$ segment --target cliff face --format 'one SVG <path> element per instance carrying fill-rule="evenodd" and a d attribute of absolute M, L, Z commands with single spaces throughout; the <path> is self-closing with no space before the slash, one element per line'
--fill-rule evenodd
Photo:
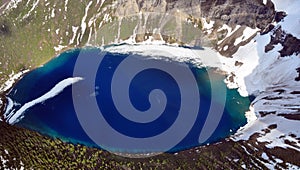
<path fill-rule="evenodd" d="M 253 28 L 259 27 L 257 28 L 263 29 L 273 20 L 274 14 L 274 6 L 272 2 L 268 0 L 266 4 L 267 5 L 263 4 L 262 0 L 247 1 L 239 0 L 218 0 L 214 1 L 208 1 L 201 3 L 201 11 L 203 11 L 203 16 L 212 18 L 214 20 L 222 20 L 225 24 L 232 25 L 238 25 L 247 26 Z"/>
<path fill-rule="evenodd" d="M 176 43 L 193 46 L 207 46 L 214 47 L 222 56 L 230 57 L 237 52 L 240 47 L 246 45 L 249 41 L 255 37 L 259 30 L 265 34 L 272 30 L 271 22 L 275 21 L 279 21 L 284 17 L 284 13 L 276 12 L 274 8 L 274 4 L 269 0 L 264 3 L 263 0 L 244 1 L 240 0 L 189 0 L 185 1 L 175 0 L 152 0 L 148 1 L 140 0 L 119 0 L 114 5 L 114 12 L 110 13 L 110 17 L 114 18 L 114 20 L 103 22 L 97 33 L 94 29 L 97 39 L 89 38 L 90 44 L 97 45 L 101 45 L 120 42 L 129 38 L 135 42 L 141 42 L 149 39 L 154 40 L 163 40 L 169 43 Z M 240 42 L 234 43 L 238 38 L 242 39 Z M 252 35 L 244 36 L 245 31 Z M 249 28 L 256 30 L 248 32 Z M 107 36 L 107 34 L 112 34 L 115 36 Z"/>
<path fill-rule="evenodd" d="M 192 46 L 212 46 L 225 56 L 230 57 L 237 51 L 240 46 L 250 42 L 246 39 L 241 43 L 233 46 L 232 42 L 243 34 L 243 31 L 248 27 L 255 29 L 265 30 L 274 19 L 275 12 L 273 3 L 268 0 L 265 5 L 262 0 L 247 1 L 235 0 L 214 0 L 210 1 L 198 0 L 189 0 L 185 1 L 173 0 L 153 0 L 149 1 L 137 0 L 119 0 L 115 7 L 115 12 L 111 15 L 116 16 L 117 20 L 108 24 L 118 27 L 116 31 L 117 37 L 112 37 L 115 39 L 108 39 L 104 37 L 104 42 L 113 42 L 128 39 L 132 34 L 135 42 L 144 41 L 150 38 L 157 40 L 163 40 L 171 43 L 175 42 Z M 229 50 L 223 51 L 222 48 L 228 45 Z M 231 30 L 224 28 L 224 25 L 228 26 Z M 217 43 L 223 40 L 225 41 L 220 44 Z M 234 29 L 238 26 L 241 28 Z M 230 34 L 230 38 L 226 37 Z M 223 38 L 227 38 L 226 42 Z M 254 37 L 247 37 L 252 39 Z"/>
<path fill-rule="evenodd" d="M 191 0 L 182 1 L 178 0 L 152 0 L 148 1 L 140 0 L 120 0 L 117 9 L 117 14 L 125 16 L 136 14 L 140 12 L 146 12 L 169 13 L 173 13 L 179 10 L 185 14 L 190 15 L 196 18 L 204 17 L 213 20 L 218 20 L 223 21 L 223 23 L 231 26 L 236 25 L 240 25 L 247 26 L 253 28 L 257 28 L 264 29 L 273 19 L 275 12 L 273 3 L 269 0 L 264 4 L 262 0 L 245 1 L 243 0 Z"/>

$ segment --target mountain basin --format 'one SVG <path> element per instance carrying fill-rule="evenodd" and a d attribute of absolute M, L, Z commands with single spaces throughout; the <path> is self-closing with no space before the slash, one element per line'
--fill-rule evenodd
<path fill-rule="evenodd" d="M 5 113 L 6 121 L 12 124 L 33 130 L 54 138 L 58 138 L 66 142 L 76 143 L 122 153 L 175 152 L 197 146 L 217 142 L 233 134 L 241 127 L 248 123 L 244 113 L 249 110 L 250 102 L 249 98 L 240 96 L 236 89 L 228 89 L 224 82 L 225 76 L 217 72 L 215 68 L 204 67 L 188 62 L 182 62 L 160 59 L 156 57 L 127 54 L 120 52 L 104 52 L 103 48 L 86 47 L 66 51 L 42 66 L 33 70 L 20 79 L 7 95 L 8 102 Z M 215 93 L 216 89 L 225 89 L 219 93 Z M 94 110 L 92 105 L 93 101 L 97 106 Z M 218 95 L 226 97 L 224 101 Z"/>

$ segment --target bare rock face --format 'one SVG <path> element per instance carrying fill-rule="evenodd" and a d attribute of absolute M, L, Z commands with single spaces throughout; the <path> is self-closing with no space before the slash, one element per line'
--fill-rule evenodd
<path fill-rule="evenodd" d="M 279 52 L 282 58 L 283 57 L 289 56 L 295 54 L 297 55 L 300 54 L 300 40 L 295 37 L 292 35 L 287 33 L 283 30 L 282 30 L 281 26 L 277 28 L 276 27 L 273 31 L 272 29 L 271 41 L 265 48 L 265 52 L 267 52 L 273 49 L 274 47 L 274 45 L 281 44 L 283 47 L 283 49 L 279 51 Z"/>
<path fill-rule="evenodd" d="M 114 15 L 119 19 L 119 23 L 114 25 L 119 25 L 119 29 L 123 32 L 123 25 L 132 25 L 129 31 L 127 26 L 126 30 L 132 34 L 127 34 L 116 38 L 119 40 L 129 38 L 130 35 L 135 34 L 135 41 L 144 41 L 148 38 L 151 37 L 157 40 L 162 39 L 170 43 L 174 42 L 196 46 L 216 46 L 216 42 L 227 36 L 227 32 L 217 30 L 225 24 L 233 28 L 238 25 L 242 26 L 243 30 L 245 27 L 258 28 L 264 31 L 274 19 L 275 13 L 274 6 L 272 2 L 268 0 L 266 4 L 263 4 L 262 0 L 254 0 L 250 1 L 238 0 L 158 0 L 151 0 L 147 1 L 143 0 L 119 0 L 116 6 Z M 204 22 L 208 23 L 211 21 L 215 22 L 212 29 L 209 34 L 203 30 Z M 233 48 L 230 53 L 223 55 L 229 56 L 236 51 L 238 47 L 231 47 Z M 243 33 L 241 29 L 239 33 Z"/>
<path fill-rule="evenodd" d="M 295 78 L 295 81 L 300 81 L 300 67 L 295 70 L 298 72 L 299 76 Z"/>
<path fill-rule="evenodd" d="M 131 15 L 135 13 L 138 13 L 139 10 L 138 5 L 135 0 L 127 0 L 125 1 L 119 1 L 119 4 L 117 9 L 115 15 L 120 16 L 126 16 Z"/>
<path fill-rule="evenodd" d="M 265 28 L 273 19 L 275 13 L 274 6 L 271 1 L 268 0 L 266 5 L 263 4 L 261 0 L 244 1 L 244 0 L 215 0 L 211 1 L 202 2 L 201 6 L 202 16 L 207 17 L 217 20 L 219 19 L 224 21 L 225 24 L 232 25 L 238 25 L 247 26 L 253 28 L 257 27 L 261 29 Z"/>
<path fill-rule="evenodd" d="M 238 0 L 187 0 L 183 1 L 177 0 L 151 0 L 147 1 L 143 0 L 123 0 L 119 2 L 119 7 L 117 10 L 119 14 L 122 13 L 126 15 L 142 12 L 152 12 L 171 13 L 175 11 L 181 11 L 186 14 L 191 15 L 196 18 L 202 17 L 206 17 L 215 20 L 222 20 L 225 24 L 232 25 L 238 25 L 247 26 L 253 28 L 257 27 L 261 29 L 265 28 L 273 19 L 275 14 L 274 7 L 273 3 L 269 0 L 268 0 L 266 5 L 263 4 L 262 0 L 254 0 L 250 1 Z"/>

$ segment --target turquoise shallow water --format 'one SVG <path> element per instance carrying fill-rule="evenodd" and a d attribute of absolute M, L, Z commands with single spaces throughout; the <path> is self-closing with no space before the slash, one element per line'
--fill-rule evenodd
<path fill-rule="evenodd" d="M 75 94 L 81 96 L 81 98 L 88 98 L 96 96 L 97 102 L 103 116 L 113 129 L 127 136 L 138 138 L 146 138 L 158 135 L 169 129 L 177 119 L 178 113 L 181 108 L 180 88 L 172 76 L 166 72 L 153 68 L 144 70 L 136 75 L 130 84 L 129 91 L 130 101 L 137 110 L 145 111 L 152 107 L 148 100 L 149 94 L 153 89 L 161 89 L 165 94 L 167 102 L 164 112 L 155 121 L 144 123 L 137 123 L 124 118 L 118 111 L 112 98 L 111 89 L 112 78 L 120 64 L 129 56 L 124 54 L 107 53 L 99 66 L 95 80 L 95 94 L 87 95 L 77 90 Z M 250 103 L 249 98 L 241 97 L 236 90 L 227 89 L 226 94 L 226 100 L 224 112 L 213 134 L 204 143 L 199 143 L 198 139 L 207 117 L 211 106 L 212 93 L 211 84 L 224 88 L 226 86 L 223 81 L 225 77 L 208 68 L 198 68 L 188 64 L 191 71 L 197 83 L 200 99 L 199 111 L 193 124 L 187 134 L 173 147 L 168 150 L 170 152 L 181 150 L 200 145 L 216 142 L 236 132 L 238 128 L 246 124 L 246 119 L 244 113 L 248 110 Z M 75 143 L 81 143 L 90 146 L 102 147 L 94 142 L 86 133 L 78 120 L 74 107 L 72 86 L 68 86 L 60 93 L 54 97 L 27 109 L 22 120 L 17 123 L 17 125 L 35 130 L 52 137 L 58 137 L 65 141 Z M 84 52 L 87 56 L 97 57 L 101 50 L 94 48 L 87 48 L 85 49 L 76 49 L 65 52 L 61 54 L 43 66 L 32 71 L 23 77 L 16 85 L 8 95 L 14 102 L 20 104 L 14 106 L 15 111 L 19 109 L 25 104 L 41 96 L 46 93 L 58 83 L 67 78 L 73 77 L 74 67 L 80 53 Z M 112 148 L 119 152 L 151 152 L 151 149 L 145 150 L 122 148 L 113 146 L 106 146 Z M 86 79 L 73 85 L 73 86 L 82 85 L 90 78 L 84 77 Z M 180 63 L 175 62 L 171 62 L 176 68 L 181 69 Z M 98 129 L 94 130 L 107 136 L 111 135 Z M 138 57 L 134 58 L 137 62 L 145 62 L 145 60 Z M 191 122 L 181 122 L 182 127 Z M 213 102 L 218 103 L 217 97 Z M 121 82 L 118 86 L 124 86 Z M 86 108 L 87 113 L 90 108 Z M 154 150 L 159 151 L 159 147 Z"/>

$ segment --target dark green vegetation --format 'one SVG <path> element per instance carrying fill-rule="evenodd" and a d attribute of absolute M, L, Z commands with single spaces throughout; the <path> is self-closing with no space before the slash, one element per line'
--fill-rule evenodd
<path fill-rule="evenodd" d="M 220 143 L 202 147 L 195 148 L 177 153 L 173 154 L 162 154 L 157 156 L 146 158 L 126 158 L 114 155 L 108 152 L 79 145 L 74 145 L 63 142 L 57 139 L 54 140 L 29 130 L 13 126 L 0 122 L 0 154 L 7 162 L 4 163 L 0 161 L 0 168 L 18 169 L 22 166 L 26 169 L 103 169 L 241 169 L 242 165 L 248 168 L 257 169 L 266 169 L 262 162 L 272 161 L 272 157 L 269 161 L 260 157 L 264 151 L 268 156 L 273 155 L 280 158 L 290 154 L 294 155 L 293 157 L 287 156 L 287 161 L 299 166 L 299 162 L 296 161 L 300 159 L 299 154 L 287 150 L 282 150 L 279 148 L 271 149 L 267 149 L 260 143 L 256 144 L 255 140 L 256 136 L 254 134 L 249 141 L 235 142 L 227 140 Z M 287 169 L 286 162 L 276 164 L 277 169 Z"/>

